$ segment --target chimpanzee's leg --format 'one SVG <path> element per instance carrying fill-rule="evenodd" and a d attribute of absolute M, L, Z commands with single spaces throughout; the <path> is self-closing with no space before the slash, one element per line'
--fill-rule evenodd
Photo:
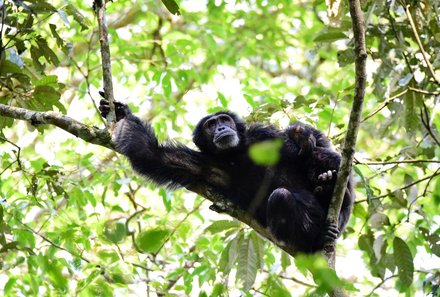
<path fill-rule="evenodd" d="M 328 235 L 325 231 L 325 212 L 312 193 L 307 191 L 295 192 L 291 192 L 284 188 L 278 188 L 272 192 L 268 200 L 267 215 L 267 222 L 270 230 L 274 236 L 280 243 L 293 244 L 299 251 L 306 252 L 313 252 L 321 248 L 323 236 Z"/>

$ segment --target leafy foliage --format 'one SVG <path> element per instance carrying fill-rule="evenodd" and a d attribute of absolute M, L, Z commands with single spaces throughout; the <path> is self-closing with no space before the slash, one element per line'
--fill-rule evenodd
<path fill-rule="evenodd" d="M 433 1 L 362 1 L 366 21 L 369 78 L 363 122 L 358 140 L 355 170 L 357 200 L 349 226 L 338 247 L 337 269 L 340 279 L 316 256 L 298 257 L 294 261 L 241 223 L 210 211 L 206 201 L 185 190 L 168 191 L 150 184 L 133 173 L 126 162 L 113 152 L 84 142 L 52 127 L 0 117 L 0 248 L 1 254 L 0 293 L 6 296 L 63 295 L 94 296 L 170 294 L 192 296 L 256 295 L 291 296 L 322 294 L 334 287 L 343 287 L 356 296 L 439 296 L 440 229 L 438 212 L 440 201 L 440 115 L 439 99 L 440 33 L 437 2 Z M 325 1 L 207 1 L 205 6 L 193 1 L 118 1 L 107 3 L 116 98 L 129 104 L 135 112 L 150 122 L 161 140 L 171 138 L 189 145 L 193 126 L 206 113 L 228 108 L 253 121 L 285 126 L 290 122 L 301 120 L 327 133 L 339 148 L 346 128 L 354 84 L 352 31 L 345 2 L 329 1 L 338 6 L 338 13 L 327 18 Z M 97 23 L 89 2 L 76 0 L 67 1 L 2 0 L 0 4 L 0 104 L 40 111 L 57 111 L 94 126 L 105 127 L 95 108 L 102 82 Z M 277 160 L 278 145 L 271 143 L 253 149 L 257 159 L 268 166 Z"/>

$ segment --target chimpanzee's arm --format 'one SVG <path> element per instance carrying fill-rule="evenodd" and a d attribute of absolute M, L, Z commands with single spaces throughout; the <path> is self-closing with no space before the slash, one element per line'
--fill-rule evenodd
<path fill-rule="evenodd" d="M 172 188 L 181 186 L 185 187 L 195 184 L 202 184 L 221 185 L 227 182 L 227 178 L 211 166 L 209 160 L 199 152 L 192 150 L 185 146 L 171 143 L 159 144 L 156 136 L 151 126 L 144 123 L 137 117 L 132 114 L 128 106 L 119 102 L 115 102 L 117 121 L 112 133 L 112 139 L 118 152 L 123 154 L 128 157 L 134 170 L 159 185 L 164 185 Z M 100 106 L 101 115 L 105 116 L 109 112 L 108 102 L 101 99 Z"/>

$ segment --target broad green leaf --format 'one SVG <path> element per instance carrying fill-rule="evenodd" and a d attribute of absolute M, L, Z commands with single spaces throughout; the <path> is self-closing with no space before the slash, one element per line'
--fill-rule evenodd
<path fill-rule="evenodd" d="M 255 281 L 257 273 L 259 260 L 252 241 L 249 236 L 243 236 L 240 241 L 238 246 L 237 269 L 237 279 L 240 283 L 244 291 L 249 290 L 253 285 Z"/>
<path fill-rule="evenodd" d="M 145 231 L 139 234 L 136 239 L 138 247 L 143 251 L 147 253 L 156 253 L 163 244 L 170 233 L 170 231 L 165 229 L 150 229 L 152 230 Z"/>
<path fill-rule="evenodd" d="M 399 279 L 404 286 L 408 287 L 412 284 L 413 280 L 414 267 L 413 258 L 410 250 L 407 244 L 399 237 L 395 237 L 393 241 L 393 245 L 395 262 L 397 266 L 398 270 Z"/>
<path fill-rule="evenodd" d="M 16 64 L 11 62 L 7 60 L 0 60 L 0 75 L 3 75 L 13 73 L 22 73 L 22 70 Z"/>
<path fill-rule="evenodd" d="M 33 93 L 34 99 L 38 102 L 33 102 L 36 104 L 40 105 L 40 107 L 37 107 L 37 110 L 44 110 L 44 111 L 54 109 L 51 107 L 55 106 L 58 107 L 61 111 L 65 111 L 64 107 L 63 106 L 59 101 L 60 97 L 60 93 L 53 88 L 53 87 L 46 85 L 39 85 L 41 86 L 36 86 Z"/>
<path fill-rule="evenodd" d="M 281 139 L 277 139 L 273 140 L 269 140 L 256 143 L 252 145 L 249 149 L 249 155 L 252 160 L 258 165 L 266 166 L 270 166 L 274 165 L 279 161 L 280 157 L 280 152 L 283 142 Z"/>

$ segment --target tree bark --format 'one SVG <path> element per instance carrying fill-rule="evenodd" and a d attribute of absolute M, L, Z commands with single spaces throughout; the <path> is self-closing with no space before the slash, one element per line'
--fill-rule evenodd
<path fill-rule="evenodd" d="M 352 22 L 354 44 L 355 66 L 355 85 L 353 103 L 342 151 L 342 159 L 331 203 L 330 204 L 327 216 L 328 221 L 337 225 L 338 219 L 344 196 L 348 180 L 352 170 L 352 166 L 355 150 L 358 131 L 361 123 L 361 118 L 365 93 L 366 81 L 366 63 L 367 55 L 365 41 L 365 34 L 364 21 L 359 0 L 349 0 L 349 9 Z M 336 242 L 332 241 L 325 244 L 323 252 L 327 259 L 330 267 L 335 269 L 335 248 Z M 335 290 L 330 296 L 347 296 L 342 290 Z"/>
<path fill-rule="evenodd" d="M 109 103 L 110 111 L 107 116 L 107 123 L 109 124 L 116 121 L 115 109 L 114 102 L 114 97 L 112 79 L 111 63 L 111 59 L 108 36 L 108 29 L 106 17 L 106 6 L 107 0 L 94 0 L 94 9 L 97 16 L 98 24 L 99 38 L 100 44 L 102 65 L 103 81 L 103 85 L 105 96 Z"/>

